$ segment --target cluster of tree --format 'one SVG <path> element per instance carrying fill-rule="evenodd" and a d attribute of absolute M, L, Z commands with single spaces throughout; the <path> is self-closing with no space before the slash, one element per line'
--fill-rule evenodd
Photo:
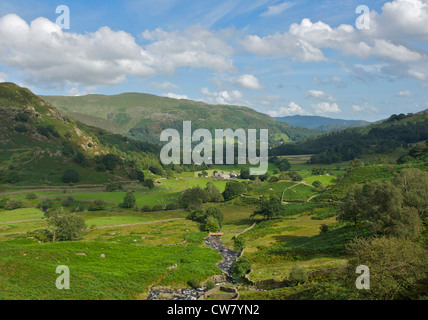
<path fill-rule="evenodd" d="M 428 141 L 426 141 L 425 144 L 418 144 L 411 149 L 409 151 L 408 155 L 403 156 L 398 159 L 396 163 L 402 164 L 410 162 L 414 160 L 414 159 L 423 158 L 423 156 L 428 155 Z"/>
<path fill-rule="evenodd" d="M 345 198 L 338 217 L 339 221 L 344 221 L 351 222 L 356 225 L 363 221 L 367 222 L 376 234 L 403 237 L 414 239 L 420 235 L 423 229 L 422 226 L 423 220 L 426 220 L 428 213 L 428 173 L 422 171 L 418 169 L 404 169 L 400 174 L 395 177 L 389 182 L 374 181 L 364 186 L 358 185 L 354 185 L 349 189 Z"/>
<path fill-rule="evenodd" d="M 247 187 L 245 183 L 241 183 L 237 181 L 231 181 L 226 183 L 225 189 L 222 194 L 225 201 L 228 201 L 233 199 L 241 195 L 247 191 Z"/>
<path fill-rule="evenodd" d="M 309 163 L 318 164 L 328 164 L 351 160 L 360 157 L 363 153 L 373 149 L 378 153 L 384 153 L 399 147 L 407 147 L 408 144 L 428 139 L 428 119 L 421 119 L 421 121 L 413 121 L 404 122 L 396 119 L 393 123 L 376 125 L 366 132 L 366 128 L 354 128 L 328 133 L 319 137 L 311 138 L 299 143 L 293 144 L 284 144 L 270 151 L 272 155 L 280 155 L 314 154 Z"/>
<path fill-rule="evenodd" d="M 254 175 L 250 175 L 250 168 L 246 167 L 245 168 L 241 168 L 240 175 L 239 177 L 242 179 L 256 180 L 257 178 L 262 181 L 263 181 L 267 180 L 270 176 L 270 174 L 266 172 L 265 174 L 258 176 Z"/>
<path fill-rule="evenodd" d="M 8 197 L 2 197 L 4 198 L 0 199 L 0 209 L 10 210 L 14 210 L 25 207 L 23 201 L 16 199 L 11 199 Z"/>
<path fill-rule="evenodd" d="M 95 157 L 95 161 L 97 165 L 97 170 L 101 172 L 107 171 L 113 171 L 116 167 L 118 165 L 123 163 L 122 159 L 117 155 L 115 154 L 110 154 L 112 153 L 109 154 Z"/>
<path fill-rule="evenodd" d="M 285 210 L 285 206 L 282 204 L 280 200 L 274 197 L 266 198 L 265 196 L 261 196 L 258 201 L 257 207 L 253 214 L 251 216 L 252 218 L 258 216 L 262 216 L 265 220 L 269 220 L 277 217 L 284 216 L 286 212 Z"/>
<path fill-rule="evenodd" d="M 199 208 L 203 203 L 212 202 L 220 202 L 224 200 L 224 199 L 218 188 L 211 182 L 208 182 L 205 188 L 203 190 L 201 187 L 197 186 L 193 188 L 186 189 L 182 194 L 180 200 L 180 204 L 183 208 L 192 209 Z"/>
<path fill-rule="evenodd" d="M 201 222 L 203 230 L 210 232 L 216 232 L 220 230 L 224 219 L 224 215 L 220 209 L 213 207 L 211 207 L 204 211 L 200 209 L 196 210 L 189 214 L 188 218 L 194 221 Z"/>
<path fill-rule="evenodd" d="M 291 165 L 287 159 L 286 158 L 282 158 L 282 159 L 276 156 L 274 156 L 270 158 L 269 161 L 270 162 L 276 165 L 280 172 L 282 172 L 290 170 L 291 166 Z"/>

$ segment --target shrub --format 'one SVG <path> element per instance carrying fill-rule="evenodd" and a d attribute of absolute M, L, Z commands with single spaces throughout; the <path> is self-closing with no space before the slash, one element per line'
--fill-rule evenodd
<path fill-rule="evenodd" d="M 242 251 L 244 249 L 246 241 L 244 241 L 246 240 L 240 237 L 236 237 L 232 239 L 234 240 L 234 247 L 236 251 Z"/>
<path fill-rule="evenodd" d="M 30 193 L 26 195 L 26 199 L 28 200 L 32 200 L 37 199 L 37 195 L 34 193 Z"/>
<path fill-rule="evenodd" d="M 244 276 L 251 271 L 251 264 L 246 257 L 242 257 L 239 259 L 232 265 L 231 272 L 234 277 L 239 278 Z"/>
<path fill-rule="evenodd" d="M 152 211 L 156 212 L 159 211 L 163 211 L 164 209 L 165 208 L 161 205 L 156 205 L 152 207 Z"/>
<path fill-rule="evenodd" d="M 100 200 L 96 200 L 92 202 L 91 202 L 88 208 L 89 211 L 100 211 L 104 209 L 106 205 L 106 203 L 104 201 Z"/>
<path fill-rule="evenodd" d="M 14 210 L 25 207 L 24 206 L 22 200 L 12 199 L 8 201 L 4 208 L 7 210 Z"/>
<path fill-rule="evenodd" d="M 217 219 L 211 216 L 208 216 L 204 221 L 204 230 L 210 232 L 216 232 L 218 231 L 220 227 Z"/>
<path fill-rule="evenodd" d="M 324 224 L 323 223 L 320 227 L 320 233 L 322 234 L 326 234 L 329 230 L 329 229 L 328 225 Z"/>
<path fill-rule="evenodd" d="M 54 203 L 53 200 L 49 199 L 44 199 L 38 203 L 37 208 L 41 209 L 44 213 L 45 212 L 48 210 L 53 208 L 54 207 Z"/>
<path fill-rule="evenodd" d="M 147 179 L 143 182 L 143 186 L 150 188 L 148 189 L 153 189 L 155 187 L 154 182 L 152 179 Z"/>
<path fill-rule="evenodd" d="M 146 205 L 142 207 L 141 210 L 143 212 L 150 212 L 151 210 L 150 206 Z"/>
<path fill-rule="evenodd" d="M 308 277 L 307 273 L 305 269 L 297 265 L 295 265 L 290 272 L 289 276 L 289 280 L 293 282 L 295 284 L 302 284 L 308 281 Z"/>
<path fill-rule="evenodd" d="M 136 202 L 135 195 L 134 196 L 133 192 L 128 192 L 124 198 L 122 205 L 123 208 L 133 208 L 135 206 Z"/>
<path fill-rule="evenodd" d="M 322 186 L 322 182 L 321 182 L 317 180 L 318 181 L 314 181 L 312 184 L 312 186 L 314 186 L 316 188 L 321 188 Z"/>
<path fill-rule="evenodd" d="M 200 288 L 201 286 L 199 282 L 196 278 L 192 278 L 194 279 L 189 280 L 188 283 L 189 286 L 194 289 Z"/>
<path fill-rule="evenodd" d="M 68 197 L 68 198 L 63 200 L 62 203 L 63 206 L 66 207 L 71 207 L 74 201 L 73 197 Z"/>
<path fill-rule="evenodd" d="M 215 285 L 213 281 L 209 280 L 208 280 L 205 285 L 206 286 L 206 290 L 210 290 L 215 288 Z"/>
<path fill-rule="evenodd" d="M 171 204 L 167 204 L 165 208 L 165 210 L 177 210 L 179 209 L 179 205 L 176 203 L 169 203 Z"/>

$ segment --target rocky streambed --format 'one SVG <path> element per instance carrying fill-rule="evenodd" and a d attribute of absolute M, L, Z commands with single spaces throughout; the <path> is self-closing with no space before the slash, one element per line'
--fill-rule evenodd
<path fill-rule="evenodd" d="M 223 259 L 217 264 L 223 272 L 223 275 L 215 276 L 210 279 L 218 286 L 226 284 L 234 284 L 238 281 L 231 275 L 230 271 L 233 264 L 239 257 L 240 253 L 224 247 L 220 236 L 208 236 L 204 241 L 208 246 L 218 251 Z M 152 287 L 149 294 L 148 300 L 197 300 L 202 298 L 207 290 L 204 287 L 196 289 L 188 288 L 180 289 L 176 289 L 168 287 Z"/>

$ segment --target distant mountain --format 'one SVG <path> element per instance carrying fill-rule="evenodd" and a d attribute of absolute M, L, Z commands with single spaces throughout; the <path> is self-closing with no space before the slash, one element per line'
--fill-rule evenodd
<path fill-rule="evenodd" d="M 164 129 L 173 128 L 181 131 L 183 121 L 192 121 L 192 129 L 204 128 L 209 130 L 213 133 L 215 129 L 269 129 L 270 142 L 279 141 L 297 141 L 318 134 L 305 128 L 294 128 L 287 124 L 276 121 L 271 117 L 247 107 L 227 105 L 212 105 L 199 101 L 174 99 L 141 93 L 124 93 L 117 95 L 88 95 L 75 97 L 65 96 L 40 96 L 45 100 L 56 106 L 61 112 L 89 125 L 98 126 L 108 131 L 121 134 L 139 140 L 158 143 L 160 134 Z"/>
<path fill-rule="evenodd" d="M 293 116 L 290 116 L 274 118 L 278 121 L 289 124 L 289 125 L 297 127 L 301 127 L 320 131 L 325 132 L 344 129 L 354 127 L 362 127 L 370 125 L 370 122 L 365 121 L 361 120 L 350 120 L 336 119 L 324 117 L 316 116 L 306 116 L 297 115 Z"/>

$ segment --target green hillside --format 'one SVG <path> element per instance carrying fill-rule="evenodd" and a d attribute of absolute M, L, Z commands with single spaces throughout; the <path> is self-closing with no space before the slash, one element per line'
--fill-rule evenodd
<path fill-rule="evenodd" d="M 428 138 L 428 113 L 421 112 L 416 114 L 406 114 L 393 115 L 389 118 L 379 123 L 376 123 L 366 127 L 353 128 L 327 133 L 323 135 L 311 138 L 296 144 L 284 144 L 270 151 L 272 155 L 295 155 L 312 154 L 310 161 L 313 164 L 329 164 L 352 160 L 356 158 L 365 157 L 369 155 L 374 156 L 384 156 L 388 154 L 394 154 L 397 150 L 406 149 L 412 144 L 427 140 Z"/>
<path fill-rule="evenodd" d="M 269 129 L 270 141 L 296 141 L 316 134 L 316 132 L 302 128 L 294 128 L 286 124 L 278 122 L 269 116 L 246 107 L 223 105 L 210 105 L 199 101 L 181 100 L 140 93 L 126 93 L 112 96 L 100 95 L 90 95 L 74 97 L 64 96 L 42 96 L 42 98 L 56 106 L 64 113 L 87 124 L 100 127 L 109 131 L 132 137 L 139 140 L 143 140 L 159 144 L 159 135 L 165 129 L 170 128 L 181 129 L 183 121 L 192 121 L 193 129 L 204 128 L 210 130 L 231 128 L 232 129 Z"/>
<path fill-rule="evenodd" d="M 150 152 L 158 152 L 150 145 L 127 141 L 122 137 L 97 128 L 92 128 L 62 115 L 54 106 L 35 95 L 29 90 L 18 86 L 12 83 L 0 83 L 0 179 L 1 183 L 35 185 L 55 185 L 62 184 L 62 178 L 67 168 L 76 171 L 80 177 L 79 182 L 84 183 L 106 183 L 112 180 L 120 180 L 126 178 L 131 165 L 126 162 L 121 150 L 126 150 L 130 152 L 128 158 L 133 158 L 135 165 L 148 168 L 149 164 L 158 163 L 157 157 Z M 114 154 L 123 164 L 117 163 L 117 169 L 106 172 L 97 168 L 107 154 Z"/>

